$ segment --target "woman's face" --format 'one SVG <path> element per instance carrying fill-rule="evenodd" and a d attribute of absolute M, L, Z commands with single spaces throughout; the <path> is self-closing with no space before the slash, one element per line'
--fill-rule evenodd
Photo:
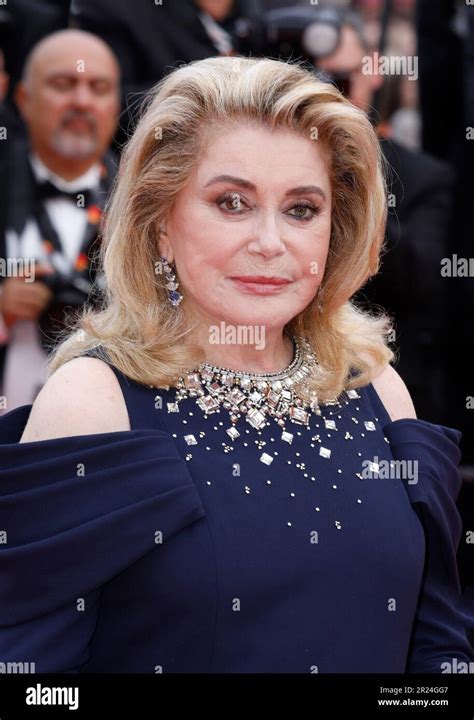
<path fill-rule="evenodd" d="M 331 190 L 328 172 L 318 141 L 284 130 L 273 132 L 259 126 L 239 126 L 220 133 L 208 143 L 205 153 L 186 186 L 178 194 L 159 244 L 161 254 L 175 261 L 180 291 L 186 298 L 188 312 L 209 330 L 211 325 L 265 326 L 267 330 L 283 328 L 294 317 L 304 310 L 314 297 L 322 279 L 329 246 L 331 227 Z M 252 284 L 237 280 L 250 276 L 285 279 L 285 284 Z"/>

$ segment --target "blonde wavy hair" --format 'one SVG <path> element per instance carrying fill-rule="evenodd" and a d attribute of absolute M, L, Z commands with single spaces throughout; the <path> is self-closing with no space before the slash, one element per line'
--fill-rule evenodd
<path fill-rule="evenodd" d="M 186 184 L 208 142 L 212 142 L 212 132 L 231 123 L 253 122 L 272 130 L 289 129 L 309 139 L 315 136 L 327 160 L 333 197 L 332 222 L 328 259 L 323 280 L 324 295 L 323 312 L 318 311 L 317 297 L 285 326 L 290 333 L 306 336 L 315 351 L 319 363 L 306 386 L 308 394 L 315 391 L 321 401 L 337 397 L 343 390 L 366 385 L 395 356 L 387 343 L 392 324 L 388 316 L 361 309 L 349 299 L 378 270 L 385 229 L 387 208 L 383 161 L 377 137 L 365 113 L 353 106 L 333 85 L 321 81 L 300 63 L 238 57 L 215 57 L 183 65 L 166 76 L 153 88 L 134 132 L 124 148 L 114 189 L 109 200 L 103 230 L 101 259 L 105 277 L 104 304 L 100 310 L 86 308 L 70 329 L 74 331 L 56 348 L 49 365 L 50 374 L 71 359 L 96 348 L 121 371 L 139 383 L 159 387 L 175 385 L 178 377 L 205 361 L 204 349 L 186 339 L 193 330 L 182 311 L 186 298 L 177 309 L 169 304 L 164 275 L 154 272 L 160 261 L 158 242 L 160 224 L 165 221 L 177 195 Z"/>

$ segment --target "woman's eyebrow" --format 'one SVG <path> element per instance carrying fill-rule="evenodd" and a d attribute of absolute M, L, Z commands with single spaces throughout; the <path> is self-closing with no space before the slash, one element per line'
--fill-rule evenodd
<path fill-rule="evenodd" d="M 229 182 L 249 190 L 256 191 L 257 189 L 255 185 L 249 181 L 239 177 L 230 175 L 223 174 L 214 177 L 206 183 L 205 187 L 221 182 Z M 317 194 L 321 196 L 325 201 L 326 197 L 324 192 L 320 187 L 313 185 L 307 185 L 303 186 L 300 186 L 287 190 L 284 197 L 310 193 Z"/>

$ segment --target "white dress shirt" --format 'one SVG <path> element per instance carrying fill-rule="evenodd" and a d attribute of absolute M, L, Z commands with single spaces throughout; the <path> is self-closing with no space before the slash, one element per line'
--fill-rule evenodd
<path fill-rule="evenodd" d="M 18 320 L 8 330 L 8 340 L 1 393 L 6 399 L 6 406 L 1 414 L 22 405 L 32 403 L 45 381 L 47 356 L 40 343 L 36 321 L 26 320 Z M 52 223 L 59 236 L 63 251 L 62 256 L 55 255 L 55 265 L 63 268 L 66 273 L 72 270 L 78 255 L 87 223 L 86 209 L 77 206 L 75 201 L 66 197 L 55 197 L 45 200 L 45 206 Z M 48 262 L 48 257 L 43 248 L 41 235 L 35 221 L 29 218 L 20 237 L 12 228 L 6 230 L 7 256 L 11 258 L 34 258 L 44 263 Z M 66 181 L 48 169 L 37 155 L 31 155 L 30 159 L 35 177 L 40 181 L 50 181 L 59 188 L 71 192 L 78 190 L 97 187 L 100 181 L 101 165 L 96 163 L 80 177 L 70 181 Z"/>

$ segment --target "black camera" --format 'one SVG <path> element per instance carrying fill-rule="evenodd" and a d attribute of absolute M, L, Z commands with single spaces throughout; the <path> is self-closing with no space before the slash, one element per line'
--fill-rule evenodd
<path fill-rule="evenodd" d="M 303 59 L 312 63 L 315 59 L 325 57 L 336 50 L 340 39 L 341 13 L 333 8 L 321 8 L 315 5 L 294 6 L 294 4 L 268 10 L 262 9 L 262 3 L 249 1 L 236 3 L 236 9 L 222 24 L 224 28 L 231 36 L 235 51 L 240 55 L 266 56 L 284 60 Z"/>
<path fill-rule="evenodd" d="M 56 304 L 76 306 L 82 305 L 87 299 L 93 288 L 93 283 L 83 277 L 76 274 L 67 275 L 56 271 L 54 273 L 41 276 L 40 281 L 49 287 L 53 293 L 53 298 L 51 304 Z"/>
<path fill-rule="evenodd" d="M 339 46 L 344 15 L 343 11 L 332 8 L 324 8 L 313 6 L 286 6 L 264 11 L 256 11 L 261 3 L 247 3 L 245 14 L 232 15 L 226 29 L 230 32 L 236 52 L 242 55 L 269 57 L 286 61 L 301 61 L 323 81 L 332 82 L 345 94 L 348 94 L 350 78 L 344 75 L 328 74 L 317 69 L 317 61 L 335 52 Z"/>
<path fill-rule="evenodd" d="M 69 317 L 82 308 L 83 305 L 97 294 L 98 289 L 92 282 L 82 275 L 76 274 L 66 274 L 56 271 L 54 273 L 43 275 L 37 279 L 51 289 L 53 296 L 51 301 L 38 320 L 39 333 L 42 346 L 48 353 L 52 350 L 59 339 L 59 335 L 67 329 Z"/>

